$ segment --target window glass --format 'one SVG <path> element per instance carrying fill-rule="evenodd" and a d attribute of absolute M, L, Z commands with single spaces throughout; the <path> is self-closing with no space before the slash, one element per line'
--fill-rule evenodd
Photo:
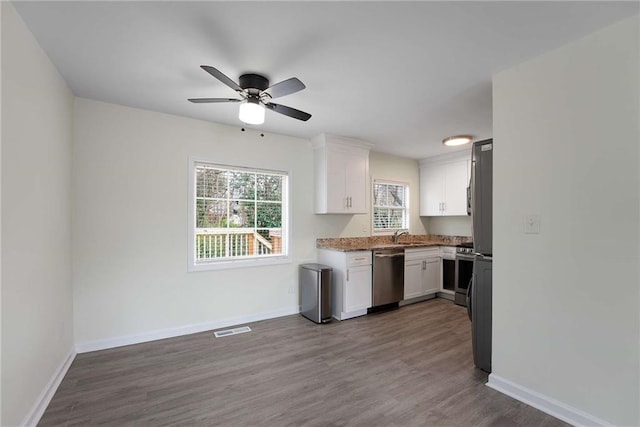
<path fill-rule="evenodd" d="M 404 229 L 408 227 L 408 184 L 387 182 L 378 180 L 374 180 L 373 187 L 373 232 L 394 231 L 400 229 Z"/>
<path fill-rule="evenodd" d="M 243 260 L 270 258 L 286 255 L 286 203 L 288 179 L 287 173 L 221 166 L 200 162 L 193 162 L 194 190 L 190 197 L 194 212 L 191 240 L 193 244 L 192 265 L 214 264 L 220 261 Z"/>

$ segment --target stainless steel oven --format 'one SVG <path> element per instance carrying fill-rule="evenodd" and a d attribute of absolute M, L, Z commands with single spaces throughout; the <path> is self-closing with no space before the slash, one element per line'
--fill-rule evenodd
<path fill-rule="evenodd" d="M 467 245 L 457 247 L 455 265 L 455 293 L 454 302 L 459 305 L 467 307 L 467 291 L 472 278 L 475 255 L 472 248 Z"/>

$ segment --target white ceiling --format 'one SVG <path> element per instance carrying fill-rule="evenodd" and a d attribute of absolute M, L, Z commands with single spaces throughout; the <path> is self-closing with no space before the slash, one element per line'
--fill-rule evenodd
<path fill-rule="evenodd" d="M 417 159 L 447 152 L 440 141 L 451 134 L 472 134 L 477 139 L 492 137 L 491 75 L 640 11 L 639 2 L 518 2 L 186 2 L 156 1 L 134 2 L 49 2 L 15 2 L 15 7 L 66 80 L 76 96 L 243 127 L 237 116 L 238 104 L 191 104 L 187 97 L 234 97 L 236 93 L 202 70 L 199 65 L 212 65 L 237 82 L 238 76 L 246 72 L 262 73 L 273 83 L 295 76 L 306 84 L 307 90 L 278 99 L 279 103 L 312 113 L 313 117 L 306 123 L 268 111 L 265 123 L 257 128 L 270 132 L 309 138 L 323 132 L 357 138 L 376 144 L 375 150 Z"/>

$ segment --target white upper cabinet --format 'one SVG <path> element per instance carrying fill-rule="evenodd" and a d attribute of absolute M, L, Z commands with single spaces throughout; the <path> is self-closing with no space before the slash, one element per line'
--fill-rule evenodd
<path fill-rule="evenodd" d="M 425 168 L 421 167 L 420 170 L 420 216 L 431 216 L 442 215 L 442 203 L 445 197 L 444 192 L 444 175 L 443 171 L 436 167 L 429 167 Z"/>
<path fill-rule="evenodd" d="M 444 200 L 444 211 L 443 215 L 467 215 L 467 188 L 469 184 L 469 169 L 468 165 L 471 160 L 465 159 L 460 161 L 449 163 L 445 165 Z"/>
<path fill-rule="evenodd" d="M 348 138 L 322 134 L 313 140 L 314 152 L 315 180 L 315 213 L 322 214 L 363 214 L 369 211 L 367 203 L 367 185 L 369 173 L 369 151 L 372 145 Z"/>
<path fill-rule="evenodd" d="M 458 216 L 467 215 L 467 188 L 469 184 L 470 170 L 470 153 L 464 152 L 450 155 L 431 158 L 420 161 L 420 216 Z"/>

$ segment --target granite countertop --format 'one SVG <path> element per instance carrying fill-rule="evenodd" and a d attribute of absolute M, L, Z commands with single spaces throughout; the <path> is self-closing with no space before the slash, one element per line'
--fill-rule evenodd
<path fill-rule="evenodd" d="M 359 237 L 349 238 L 325 238 L 317 239 L 316 244 L 316 248 L 330 249 L 344 252 L 370 250 L 390 248 L 413 248 L 439 246 L 453 246 L 471 241 L 471 237 L 463 236 L 423 235 L 402 235 L 395 244 L 392 241 L 392 236 Z"/>

